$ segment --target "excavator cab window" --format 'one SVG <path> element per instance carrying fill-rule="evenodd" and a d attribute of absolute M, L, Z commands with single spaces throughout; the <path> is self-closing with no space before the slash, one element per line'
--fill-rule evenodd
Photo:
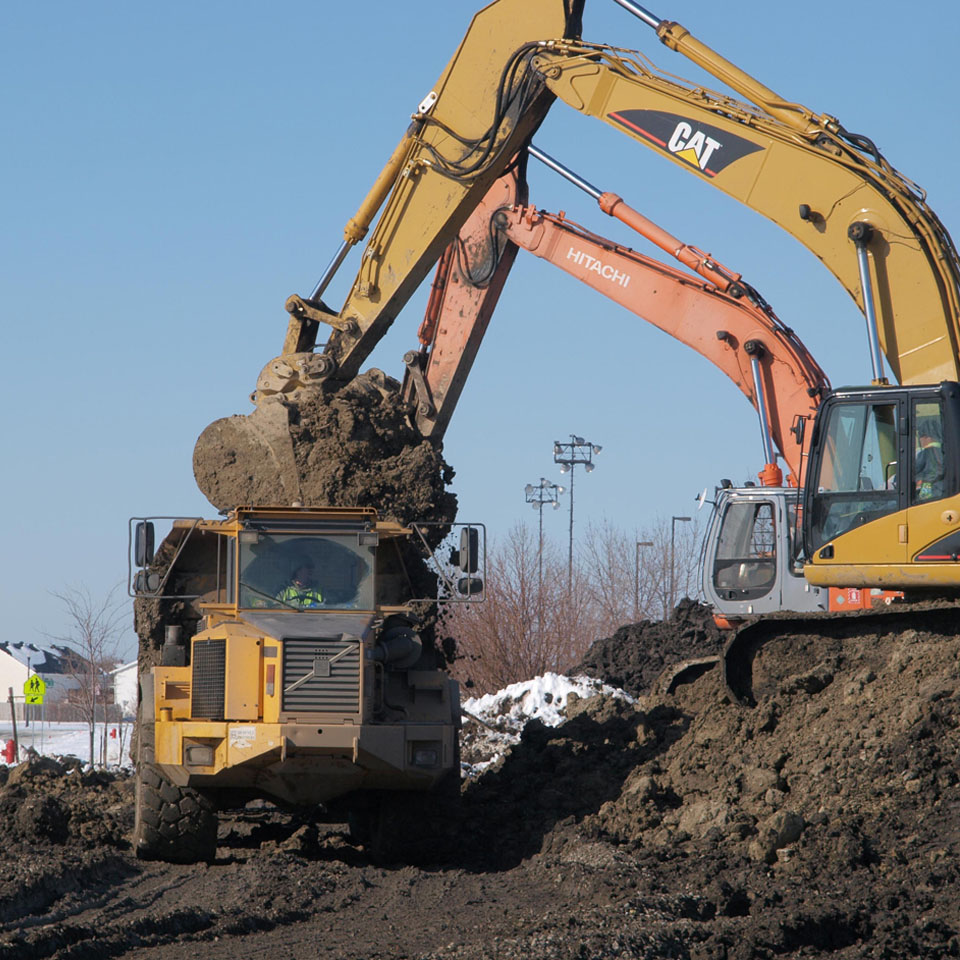
<path fill-rule="evenodd" d="M 950 452 L 945 448 L 942 405 L 939 400 L 914 400 L 912 406 L 911 427 L 911 445 L 913 452 L 913 475 L 910 493 L 911 505 L 942 498 L 949 493 L 946 487 L 946 475 L 948 464 L 946 457 Z"/>
<path fill-rule="evenodd" d="M 858 402 L 839 401 L 828 409 L 826 428 L 821 434 L 823 441 L 818 457 L 812 465 L 815 475 L 808 497 L 811 547 L 815 550 L 828 541 L 858 526 L 900 509 L 900 439 L 898 427 L 900 406 L 898 402 Z"/>
<path fill-rule="evenodd" d="M 720 596 L 727 600 L 746 600 L 755 599 L 768 593 L 776 584 L 776 559 L 777 543 L 774 504 L 768 501 L 730 502 L 723 516 L 714 563 L 713 582 Z"/>
<path fill-rule="evenodd" d="M 800 534 L 801 527 L 802 507 L 797 499 L 790 499 L 787 504 L 788 545 L 790 553 L 787 568 L 792 577 L 803 578 L 803 568 L 804 562 L 802 536 Z"/>

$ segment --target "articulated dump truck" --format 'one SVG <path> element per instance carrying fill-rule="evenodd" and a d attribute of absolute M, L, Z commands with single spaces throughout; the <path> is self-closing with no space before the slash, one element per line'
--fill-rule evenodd
<path fill-rule="evenodd" d="M 459 796 L 459 690 L 442 668 L 442 658 L 418 634 L 417 593 L 425 571 L 442 599 L 483 599 L 479 570 L 481 527 L 459 523 L 460 544 L 441 561 L 431 546 L 445 530 L 379 520 L 373 508 L 236 508 L 221 520 L 174 520 L 171 532 L 154 552 L 154 519 L 131 520 L 131 580 L 141 641 L 135 844 L 138 857 L 188 863 L 215 858 L 217 809 L 238 806 L 258 798 L 346 818 L 375 856 L 390 859 L 418 856 L 446 807 Z"/>

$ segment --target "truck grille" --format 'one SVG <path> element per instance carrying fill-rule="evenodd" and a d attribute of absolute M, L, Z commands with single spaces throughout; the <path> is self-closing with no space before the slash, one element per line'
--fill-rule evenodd
<path fill-rule="evenodd" d="M 222 720 L 225 714 L 225 661 L 226 639 L 211 639 L 194 642 L 193 648 L 191 695 L 191 718 Z"/>
<path fill-rule="evenodd" d="M 283 642 L 282 693 L 282 710 L 287 713 L 335 713 L 354 714 L 359 713 L 361 648 L 360 642 L 352 639 L 300 638 L 287 638 Z"/>

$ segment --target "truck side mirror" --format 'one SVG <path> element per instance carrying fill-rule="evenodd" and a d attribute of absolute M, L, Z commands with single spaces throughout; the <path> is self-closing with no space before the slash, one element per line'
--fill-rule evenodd
<path fill-rule="evenodd" d="M 153 560 L 155 549 L 155 542 L 154 523 L 147 521 L 142 521 L 137 523 L 135 530 L 135 565 L 142 568 L 149 565 Z"/>
<path fill-rule="evenodd" d="M 469 596 L 479 594 L 483 592 L 484 586 L 482 579 L 477 577 L 467 577 L 458 579 L 457 588 L 458 592 L 462 595 Z"/>
<path fill-rule="evenodd" d="M 464 573 L 472 574 L 477 572 L 479 563 L 479 532 L 477 528 L 468 526 L 461 529 L 460 546 L 456 562 L 459 567 Z"/>
<path fill-rule="evenodd" d="M 136 573 L 133 580 L 133 592 L 138 595 L 145 594 L 156 594 L 160 588 L 161 582 L 161 578 L 159 574 L 141 570 Z"/>

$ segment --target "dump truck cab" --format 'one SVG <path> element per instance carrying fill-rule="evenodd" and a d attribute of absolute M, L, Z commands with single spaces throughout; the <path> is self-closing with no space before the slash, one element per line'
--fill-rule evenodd
<path fill-rule="evenodd" d="M 136 572 L 132 577 L 138 601 L 171 601 L 170 610 L 196 610 L 195 633 L 187 638 L 182 623 L 166 623 L 159 665 L 141 666 L 139 767 L 182 807 L 184 795 L 214 807 L 255 796 L 298 805 L 324 804 L 357 791 L 432 791 L 446 778 L 459 779 L 459 690 L 421 641 L 401 545 L 418 537 L 426 546 L 422 528 L 379 520 L 373 508 L 237 508 L 220 520 L 178 520 L 155 554 L 150 543 L 152 527 L 146 519 L 132 523 Z M 174 816 L 138 789 L 137 847 L 142 857 L 166 859 L 210 859 L 209 837 L 200 856 L 163 836 L 147 820 Z M 441 574 L 441 591 L 477 598 L 477 526 L 463 527 L 459 583 Z"/>

